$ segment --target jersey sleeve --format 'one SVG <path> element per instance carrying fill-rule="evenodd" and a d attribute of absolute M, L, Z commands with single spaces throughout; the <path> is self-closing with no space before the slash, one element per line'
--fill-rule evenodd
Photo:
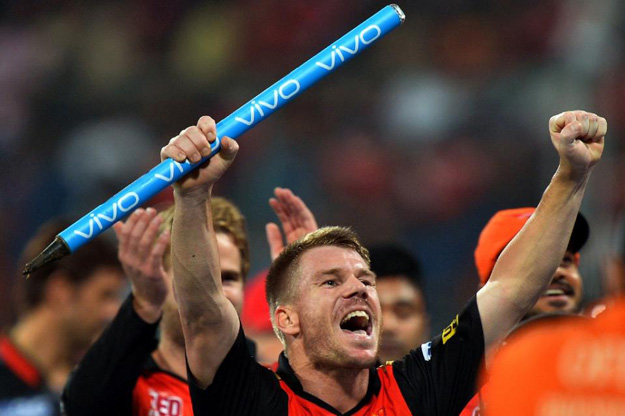
<path fill-rule="evenodd" d="M 157 345 L 157 335 L 158 323 L 148 324 L 140 318 L 132 307 L 132 294 L 122 305 L 115 318 L 91 347 L 70 376 L 62 395 L 61 408 L 65 416 L 96 415 L 132 415 L 132 392 L 145 363 Z"/>
<path fill-rule="evenodd" d="M 248 416 L 279 416 L 288 414 L 287 406 L 288 402 L 286 393 L 281 389 L 277 376 L 274 372 L 257 363 L 250 354 L 242 326 L 233 345 L 221 364 L 215 375 L 212 384 L 205 389 L 198 387 L 194 382 L 190 381 L 189 385 L 194 414 L 198 415 L 233 416 L 243 415 Z M 189 375 L 188 379 L 193 380 L 192 374 L 187 366 Z"/>
<path fill-rule="evenodd" d="M 484 347 L 483 331 L 475 296 L 467 304 L 461 313 L 454 318 L 449 326 L 439 335 L 411 352 L 401 360 L 393 363 L 393 369 L 397 383 L 412 413 L 418 415 L 458 415 L 476 391 L 476 380 L 483 361 Z"/>

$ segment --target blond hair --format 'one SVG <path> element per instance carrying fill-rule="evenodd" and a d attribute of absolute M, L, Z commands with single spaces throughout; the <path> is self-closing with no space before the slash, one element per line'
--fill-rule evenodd
<path fill-rule="evenodd" d="M 295 277 L 295 270 L 301 256 L 307 251 L 315 247 L 334 246 L 353 250 L 363 258 L 368 266 L 370 265 L 369 252 L 360 242 L 357 234 L 349 228 L 345 227 L 331 226 L 333 227 L 323 227 L 288 245 L 273 262 L 269 270 L 266 281 L 266 298 L 269 305 L 271 322 L 275 333 L 284 345 L 285 341 L 284 335 L 277 327 L 274 316 L 277 308 L 280 304 L 291 302 L 296 296 L 297 279 Z"/>
<path fill-rule="evenodd" d="M 245 278 L 250 270 L 250 255 L 248 235 L 247 235 L 245 218 L 240 211 L 232 202 L 225 198 L 221 197 L 213 197 L 211 200 L 211 208 L 213 220 L 213 227 L 217 233 L 224 233 L 232 236 L 233 240 L 239 251 L 241 259 L 241 274 Z M 171 231 L 173 225 L 175 205 L 172 205 L 159 213 L 164 220 L 160 228 L 161 232 L 166 230 Z M 167 250 L 164 256 L 164 263 L 166 267 L 171 268 L 171 257 L 170 250 Z"/>

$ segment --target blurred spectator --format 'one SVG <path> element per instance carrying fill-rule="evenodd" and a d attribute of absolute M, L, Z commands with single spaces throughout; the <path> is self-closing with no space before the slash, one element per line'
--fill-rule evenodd
<path fill-rule="evenodd" d="M 373 245 L 369 250 L 371 263 L 371 269 L 376 275 L 376 288 L 379 296 L 382 313 L 382 334 L 379 352 L 379 359 L 382 363 L 400 359 L 412 350 L 417 348 L 430 338 L 429 318 L 426 308 L 426 302 L 422 284 L 421 270 L 417 259 L 406 249 L 395 244 Z"/>
<path fill-rule="evenodd" d="M 533 317 L 555 314 L 578 314 L 582 311 L 583 284 L 579 269 L 580 256 L 579 252 L 588 239 L 590 230 L 588 223 L 581 213 L 578 213 L 568 247 L 559 266 L 553 276 L 552 282 L 525 317 L 522 322 Z M 523 227 L 536 209 L 532 207 L 501 210 L 492 217 L 481 232 L 475 252 L 475 264 L 478 272 L 480 288 L 486 284 L 501 253 Z M 477 395 L 469 402 L 460 416 L 473 416 L 484 407 L 481 396 L 483 391 L 489 388 L 488 384 L 481 388 Z"/>
<path fill-rule="evenodd" d="M 0 413 L 4 416 L 22 415 L 43 416 L 60 414 L 58 397 L 70 372 L 100 333 L 116 314 L 121 303 L 122 291 L 125 287 L 125 279 L 114 249 L 99 237 L 70 256 L 48 264 L 31 274 L 28 279 L 20 275 L 18 282 L 19 295 L 15 300 L 18 310 L 18 321 L 0 340 Z M 30 261 L 50 243 L 58 233 L 72 223 L 58 219 L 45 224 L 26 246 L 20 264 Z"/>
<path fill-rule="evenodd" d="M 590 231 L 587 220 L 579 213 L 573 229 L 568 247 L 550 285 L 525 318 L 540 314 L 557 312 L 572 313 L 581 313 L 583 284 L 579 271 L 580 251 L 588 239 Z M 475 261 L 480 281 L 479 287 L 484 286 L 488 280 L 499 255 L 522 228 L 534 212 L 536 208 L 518 208 L 499 211 L 491 219 L 481 232 L 475 252 Z"/>

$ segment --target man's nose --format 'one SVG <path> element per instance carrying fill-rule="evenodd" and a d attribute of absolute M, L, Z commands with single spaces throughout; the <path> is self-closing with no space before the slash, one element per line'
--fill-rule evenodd
<path fill-rule="evenodd" d="M 344 297 L 348 298 L 353 297 L 361 297 L 365 300 L 368 296 L 366 289 L 367 287 L 364 282 L 363 282 L 355 276 L 351 276 L 346 282 L 344 286 L 346 290 Z"/>

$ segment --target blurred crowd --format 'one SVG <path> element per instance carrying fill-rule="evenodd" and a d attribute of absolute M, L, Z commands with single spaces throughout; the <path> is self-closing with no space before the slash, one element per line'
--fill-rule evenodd
<path fill-rule="evenodd" d="M 619 227 L 625 202 L 624 166 L 618 162 L 625 152 L 625 60 L 625 4 L 616 0 L 553 0 L 530 2 L 517 0 L 443 1 L 424 0 L 399 3 L 407 17 L 404 25 L 241 138 L 238 161 L 216 191 L 236 202 L 247 219 L 251 248 L 251 277 L 269 264 L 263 226 L 273 215 L 266 202 L 275 186 L 288 186 L 305 199 L 321 224 L 349 224 L 357 230 L 366 244 L 394 241 L 411 248 L 421 261 L 433 329 L 441 329 L 475 289 L 478 281 L 472 257 L 479 232 L 495 210 L 517 206 L 535 206 L 551 175 L 554 153 L 545 152 L 547 117 L 563 109 L 583 108 L 604 115 L 610 123 L 608 148 L 594 176 L 582 210 L 592 230 L 580 267 L 585 278 L 587 302 L 603 295 L 606 256 L 621 249 L 623 229 Z M 1 324 L 11 323 L 11 292 L 22 265 L 16 263 L 24 243 L 44 221 L 62 214 L 84 215 L 156 164 L 159 149 L 184 126 L 195 123 L 200 114 L 212 114 L 218 121 L 385 5 L 379 1 L 345 0 L 291 1 L 261 0 L 160 2 L 143 0 L 97 2 L 12 0 L 0 3 L 0 161 L 5 168 L 0 178 L 0 286 Z M 172 198 L 167 191 L 153 203 Z"/>

